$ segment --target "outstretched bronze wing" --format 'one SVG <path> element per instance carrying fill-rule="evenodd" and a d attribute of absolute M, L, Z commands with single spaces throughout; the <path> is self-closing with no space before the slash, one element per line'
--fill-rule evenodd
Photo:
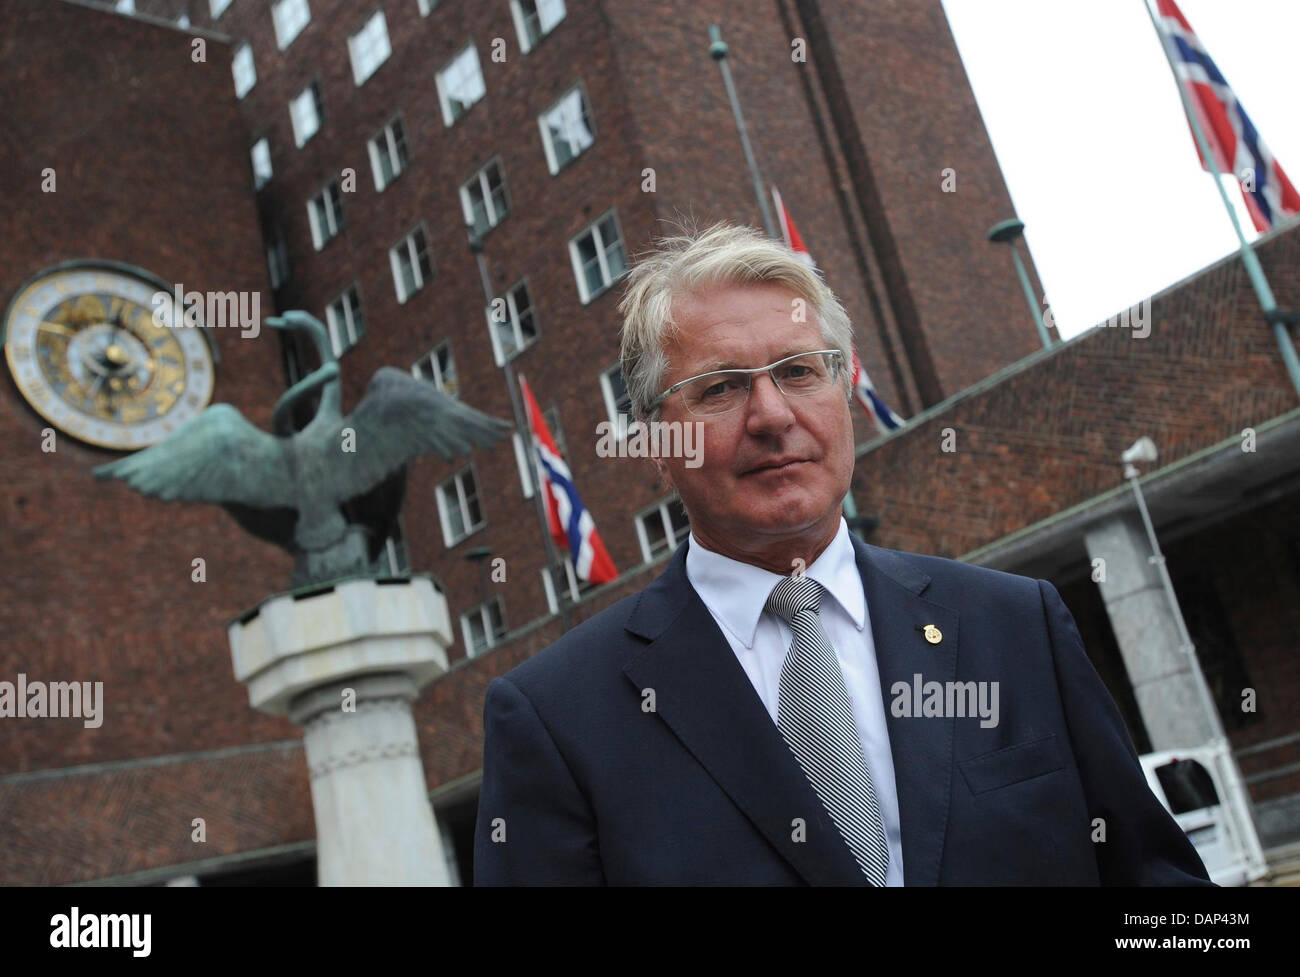
<path fill-rule="evenodd" d="M 235 408 L 225 403 L 211 406 L 160 443 L 94 469 L 95 479 L 117 478 L 126 482 L 136 491 L 168 501 L 200 501 L 267 508 L 294 507 L 297 500 L 292 476 L 281 440 L 256 428 Z"/>
<path fill-rule="evenodd" d="M 363 398 L 350 415 L 343 419 L 322 453 L 313 452 L 311 460 L 299 457 L 304 469 L 321 465 L 340 488 L 342 499 L 351 498 L 368 491 L 415 456 L 431 451 L 448 460 L 471 451 L 473 447 L 493 445 L 511 430 L 511 424 L 483 413 L 437 390 L 433 385 L 392 367 L 381 367 L 374 375 Z M 344 430 L 352 429 L 352 450 L 345 450 Z M 302 477 L 313 477 L 306 469 Z"/>

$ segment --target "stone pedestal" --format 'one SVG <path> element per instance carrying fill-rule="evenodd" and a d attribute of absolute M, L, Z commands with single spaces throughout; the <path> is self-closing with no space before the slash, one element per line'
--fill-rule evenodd
<path fill-rule="evenodd" d="M 251 705 L 269 714 L 286 716 L 303 726 L 316 823 L 319 885 L 448 885 L 446 863 L 425 784 L 411 705 L 422 686 L 447 669 L 446 647 L 452 641 L 446 600 L 427 576 L 386 582 L 363 578 L 342 581 L 321 590 L 273 596 L 228 626 L 235 676 L 248 687 Z"/>

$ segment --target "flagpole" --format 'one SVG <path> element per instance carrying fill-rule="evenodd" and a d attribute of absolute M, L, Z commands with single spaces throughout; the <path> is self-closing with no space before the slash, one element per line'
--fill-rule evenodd
<path fill-rule="evenodd" d="M 1247 243 L 1238 218 L 1222 182 L 1216 158 L 1212 153 L 1187 89 L 1179 75 L 1175 57 L 1152 0 L 1143 0 L 1169 64 L 1200 154 L 1213 176 L 1216 187 L 1231 221 L 1238 240 L 1240 256 L 1267 320 L 1272 326 L 1286 369 L 1298 395 L 1300 395 L 1300 359 L 1287 328 L 1288 316 L 1277 304 L 1268 280 L 1255 252 Z"/>
<path fill-rule="evenodd" d="M 763 184 L 751 146 L 727 59 L 728 53 L 728 46 L 722 41 L 718 25 L 711 24 L 709 30 L 711 42 L 709 51 L 711 56 L 719 65 L 755 190 L 767 234 L 772 238 L 778 237 L 763 189 Z"/>
<path fill-rule="evenodd" d="M 532 429 L 523 410 L 513 370 L 513 359 L 505 357 L 504 368 L 516 429 L 523 443 L 523 453 L 533 487 L 534 508 L 539 521 L 548 562 L 547 573 L 551 574 L 554 567 L 562 567 L 552 540 L 542 497 L 542 481 L 539 475 L 535 450 L 532 443 Z M 486 303 L 490 311 L 493 298 L 482 241 L 471 227 L 469 231 L 469 246 L 476 259 Z M 571 628 L 565 599 L 568 589 L 567 573 L 563 585 L 555 584 L 558 612 L 565 633 Z"/>

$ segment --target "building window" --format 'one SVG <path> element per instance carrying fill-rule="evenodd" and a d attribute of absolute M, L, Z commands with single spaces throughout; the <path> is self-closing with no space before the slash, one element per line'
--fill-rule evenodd
<path fill-rule="evenodd" d="M 468 655 L 472 657 L 494 646 L 505 636 L 506 630 L 502 601 L 499 594 L 461 615 L 462 633 Z"/>
<path fill-rule="evenodd" d="M 615 216 L 612 212 L 592 224 L 569 242 L 570 254 L 581 300 L 585 304 L 604 291 L 627 270 L 627 262 L 623 244 Z"/>
<path fill-rule="evenodd" d="M 394 522 L 392 534 L 385 539 L 384 553 L 379 560 L 381 565 L 391 576 L 403 576 L 409 574 L 410 570 L 409 558 L 399 520 Z"/>
<path fill-rule="evenodd" d="M 537 462 L 535 456 L 531 455 L 532 443 L 531 437 L 526 441 L 517 431 L 512 433 L 512 441 L 516 457 L 517 466 L 520 474 L 521 489 L 525 499 L 532 498 L 534 491 L 534 470 Z M 567 458 L 567 450 L 559 420 L 558 408 L 553 406 L 543 411 L 543 417 L 561 456 Z"/>
<path fill-rule="evenodd" d="M 579 580 L 574 569 L 571 556 L 565 555 L 562 562 L 541 570 L 544 588 L 550 613 L 559 613 L 558 595 L 563 589 L 570 604 L 578 603 L 583 595 L 595 588 L 595 584 L 590 581 Z"/>
<path fill-rule="evenodd" d="M 322 249 L 326 243 L 337 235 L 344 225 L 344 220 L 339 183 L 335 178 L 319 194 L 308 202 L 308 210 L 314 247 L 318 251 Z"/>
<path fill-rule="evenodd" d="M 259 190 L 271 180 L 273 173 L 268 141 L 264 136 L 254 144 L 251 150 L 251 158 L 254 177 L 255 190 Z"/>
<path fill-rule="evenodd" d="M 417 228 L 390 250 L 389 255 L 397 296 L 399 303 L 405 303 L 409 297 L 424 286 L 433 276 L 426 235 L 423 228 Z"/>
<path fill-rule="evenodd" d="M 355 84 L 360 87 L 391 55 L 391 47 L 384 14 L 382 10 L 377 10 L 358 32 L 349 37 L 348 44 Z"/>
<path fill-rule="evenodd" d="M 277 0 L 272 5 L 272 16 L 279 49 L 284 50 L 298 35 L 310 20 L 310 11 L 306 0 Z"/>
<path fill-rule="evenodd" d="M 451 126 L 475 103 L 485 95 L 485 87 L 476 48 L 471 43 L 455 56 L 436 76 L 437 87 L 446 126 Z"/>
<path fill-rule="evenodd" d="M 245 42 L 240 44 L 234 52 L 232 59 L 232 71 L 237 99 L 242 99 L 247 93 L 255 85 L 257 78 L 253 55 L 249 44 Z"/>
<path fill-rule="evenodd" d="M 219 18 L 231 4 L 232 0 L 209 0 L 209 6 L 211 17 L 214 21 Z"/>
<path fill-rule="evenodd" d="M 616 364 L 602 372 L 600 379 L 602 391 L 609 419 L 620 436 L 627 430 L 632 421 L 632 408 L 630 398 L 620 365 Z"/>
<path fill-rule="evenodd" d="M 433 382 L 438 390 L 452 397 L 458 397 L 459 387 L 455 361 L 451 351 L 449 341 L 444 341 L 415 363 L 412 367 L 412 372 L 415 377 Z"/>
<path fill-rule="evenodd" d="M 519 352 L 537 340 L 538 332 L 533 306 L 526 282 L 521 282 L 506 293 L 493 301 L 488 310 L 489 327 L 496 364 L 500 366 Z"/>
<path fill-rule="evenodd" d="M 289 274 L 287 251 L 283 238 L 277 228 L 270 238 L 270 242 L 267 247 L 268 270 L 272 290 L 278 289 L 287 281 Z"/>
<path fill-rule="evenodd" d="M 476 483 L 471 466 L 467 467 L 438 486 L 437 497 L 440 518 L 446 546 L 450 548 L 485 525 L 478 499 Z"/>
<path fill-rule="evenodd" d="M 680 499 L 674 498 L 660 503 L 651 509 L 636 516 L 635 524 L 644 559 L 648 562 L 676 548 L 690 532 L 689 520 Z"/>
<path fill-rule="evenodd" d="M 290 111 L 296 146 L 301 147 L 319 130 L 323 113 L 318 84 L 311 82 L 290 102 Z"/>
<path fill-rule="evenodd" d="M 586 98 L 580 86 L 575 86 L 538 117 L 550 174 L 555 174 L 593 144 L 595 138 L 591 123 L 591 116 Z"/>
<path fill-rule="evenodd" d="M 459 190 L 466 223 L 472 227 L 475 233 L 481 235 L 497 225 L 509 213 L 503 174 L 499 162 L 494 160 L 475 173 Z"/>
<path fill-rule="evenodd" d="M 399 115 L 391 121 L 376 135 L 369 142 L 369 152 L 377 191 L 382 191 L 396 179 L 408 166 L 408 155 L 404 127 Z"/>
<path fill-rule="evenodd" d="M 336 357 L 341 355 L 356 344 L 364 333 L 364 323 L 357 285 L 352 285 L 333 302 L 327 306 L 326 315 L 331 344 Z"/>
<path fill-rule="evenodd" d="M 522 51 L 527 53 L 564 18 L 566 12 L 563 0 L 511 0 L 511 9 Z"/>

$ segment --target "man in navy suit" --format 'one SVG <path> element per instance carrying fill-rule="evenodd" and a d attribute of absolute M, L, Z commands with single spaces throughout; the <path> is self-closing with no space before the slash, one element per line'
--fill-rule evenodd
<path fill-rule="evenodd" d="M 851 324 L 832 292 L 792 252 L 749 228 L 723 225 L 669 239 L 631 271 L 623 311 L 622 365 L 635 413 L 667 432 L 693 423 L 703 453 L 669 452 L 654 462 L 686 508 L 692 530 L 656 581 L 568 632 L 560 640 L 490 684 L 485 701 L 485 747 L 475 849 L 475 884 L 900 884 L 1209 885 L 1205 869 L 1187 838 L 1149 789 L 1119 712 L 1087 658 L 1071 615 L 1049 582 L 867 545 L 850 534 L 840 513 L 855 459 L 850 403 Z"/>

